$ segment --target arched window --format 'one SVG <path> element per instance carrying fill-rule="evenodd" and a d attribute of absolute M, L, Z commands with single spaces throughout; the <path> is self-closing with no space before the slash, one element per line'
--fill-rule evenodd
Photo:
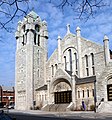
<path fill-rule="evenodd" d="M 88 57 L 89 56 L 85 55 L 86 63 L 86 67 L 88 67 Z"/>
<path fill-rule="evenodd" d="M 39 100 L 39 96 L 37 94 L 37 102 Z"/>
<path fill-rule="evenodd" d="M 88 57 L 89 56 L 85 55 L 85 61 L 86 71 L 86 75 L 89 76 L 89 72 L 88 63 Z"/>
<path fill-rule="evenodd" d="M 40 27 L 37 23 L 35 26 L 34 41 L 35 46 L 37 44 L 39 47 L 40 45 L 40 34 L 36 32 L 40 32 Z"/>
<path fill-rule="evenodd" d="M 25 30 L 26 26 L 24 24 L 23 26 L 23 32 L 25 32 Z"/>
<path fill-rule="evenodd" d="M 94 98 L 94 89 L 92 89 L 92 95 Z"/>
<path fill-rule="evenodd" d="M 44 101 L 44 95 L 42 95 L 42 101 Z"/>
<path fill-rule="evenodd" d="M 70 71 L 72 71 L 72 54 L 71 49 L 67 50 L 69 51 L 69 57 L 70 67 Z"/>
<path fill-rule="evenodd" d="M 91 53 L 91 56 L 92 68 L 93 75 L 95 75 L 95 71 L 94 64 L 94 55 L 95 54 Z"/>
<path fill-rule="evenodd" d="M 74 53 L 75 57 L 75 66 L 77 71 L 78 66 L 77 61 L 78 63 L 77 57 L 77 53 Z"/>
<path fill-rule="evenodd" d="M 38 35 L 38 46 L 40 46 L 40 35 Z"/>
<path fill-rule="evenodd" d="M 67 66 L 66 57 L 65 55 L 64 58 L 65 70 L 67 70 Z"/>
<path fill-rule="evenodd" d="M 55 66 L 51 65 L 52 73 L 52 77 L 54 74 L 54 67 Z"/>
<path fill-rule="evenodd" d="M 56 71 L 58 67 L 56 63 L 55 65 Z"/>
<path fill-rule="evenodd" d="M 34 33 L 34 43 L 36 46 L 36 33 Z"/>
<path fill-rule="evenodd" d="M 25 33 L 23 33 L 23 40 L 22 43 L 24 47 L 25 44 Z M 23 28 L 23 32 L 25 32 L 25 27 L 27 26 L 23 25 L 22 30 Z"/>
<path fill-rule="evenodd" d="M 38 68 L 38 77 L 40 77 L 40 72 Z"/>
<path fill-rule="evenodd" d="M 27 31 L 25 35 L 26 42 L 27 44 Z"/>
<path fill-rule="evenodd" d="M 39 95 L 40 100 L 41 102 L 41 95 Z"/>
<path fill-rule="evenodd" d="M 78 91 L 78 98 L 80 98 L 80 91 Z"/>
<path fill-rule="evenodd" d="M 94 55 L 95 54 L 91 53 L 92 65 L 94 65 Z"/>
<path fill-rule="evenodd" d="M 84 97 L 84 90 L 82 90 L 83 94 L 83 99 Z"/>
<path fill-rule="evenodd" d="M 39 58 L 39 49 L 37 54 L 38 56 Z"/>
<path fill-rule="evenodd" d="M 93 75 L 95 75 L 95 70 L 94 66 L 92 67 Z"/>
<path fill-rule="evenodd" d="M 45 100 L 47 100 L 47 95 L 45 93 Z"/>
<path fill-rule="evenodd" d="M 23 35 L 23 40 L 22 43 L 24 47 L 25 44 L 25 35 Z"/>
<path fill-rule="evenodd" d="M 38 33 L 40 31 L 40 27 L 37 23 L 35 26 L 35 29 Z"/>
<path fill-rule="evenodd" d="M 37 63 L 39 67 L 40 58 L 39 60 L 39 56 L 37 62 Z"/>
<path fill-rule="evenodd" d="M 89 70 L 90 69 L 86 68 L 86 75 L 89 76 Z"/>
<path fill-rule="evenodd" d="M 38 49 L 37 56 L 37 63 L 39 67 L 40 59 L 40 54 Z"/>
<path fill-rule="evenodd" d="M 87 88 L 87 97 L 89 97 L 89 90 Z"/>
<path fill-rule="evenodd" d="M 74 53 L 75 59 L 75 65 L 76 73 L 78 76 L 78 62 L 77 53 Z"/>

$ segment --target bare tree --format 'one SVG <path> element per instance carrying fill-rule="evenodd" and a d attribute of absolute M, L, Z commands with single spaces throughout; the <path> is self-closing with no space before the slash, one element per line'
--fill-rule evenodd
<path fill-rule="evenodd" d="M 76 14 L 74 15 L 76 15 L 78 19 L 86 18 L 87 21 L 91 16 L 93 16 L 96 11 L 101 8 L 105 6 L 107 6 L 107 5 L 104 0 L 47 0 L 44 2 L 49 2 L 54 4 L 56 6 L 54 7 L 60 8 L 63 12 L 66 9 L 72 9 Z M 30 2 L 34 2 L 37 0 L 31 0 L 33 1 L 27 0 L 0 0 L 0 28 L 4 28 L 4 29 L 9 32 L 14 28 L 10 26 L 9 27 L 9 23 L 14 22 L 15 18 L 20 18 L 18 17 L 25 16 L 28 12 L 29 10 L 30 12 L 29 6 Z"/>
<path fill-rule="evenodd" d="M 30 0 L 0 0 L 0 15 L 1 13 L 0 18 L 0 28 L 4 28 L 6 31 L 10 32 L 12 28 L 7 26 L 9 25 L 8 24 L 11 22 L 13 22 L 14 19 L 19 17 L 22 16 L 26 15 L 29 9 L 29 3 L 28 5 L 29 1 Z M 24 7 L 20 7 L 23 5 L 24 5 Z"/>
<path fill-rule="evenodd" d="M 50 0 L 49 2 L 54 4 L 64 12 L 64 10 L 68 8 L 68 9 L 72 9 L 75 14 L 77 19 L 83 19 L 88 20 L 90 17 L 94 17 L 94 14 L 99 10 L 104 7 L 108 5 L 108 3 L 104 0 L 58 0 L 58 2 L 57 2 L 54 0 Z"/>

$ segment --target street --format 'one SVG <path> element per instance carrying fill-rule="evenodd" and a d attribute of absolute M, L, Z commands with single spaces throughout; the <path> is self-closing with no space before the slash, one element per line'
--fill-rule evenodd
<path fill-rule="evenodd" d="M 106 116 L 107 117 L 103 116 L 101 117 L 97 116 L 96 118 L 84 117 L 84 113 L 83 116 L 83 117 L 78 115 L 77 113 L 77 115 L 73 115 L 73 113 L 71 116 L 65 115 L 64 116 L 61 114 L 39 114 L 41 115 L 37 114 L 38 115 L 34 114 L 22 113 L 16 113 L 18 112 L 14 113 L 10 113 L 9 111 L 8 116 L 9 114 L 12 118 L 16 118 L 16 120 L 83 120 L 81 119 L 86 120 L 112 120 L 112 119 L 111 115 L 110 117 Z"/>
<path fill-rule="evenodd" d="M 15 114 L 9 114 L 12 118 L 16 118 L 16 120 L 71 120 L 73 119 L 63 118 L 62 118 L 54 116 L 49 117 L 47 116 L 36 115 L 24 114 L 19 114 L 15 113 L 17 114 L 13 113 Z"/>

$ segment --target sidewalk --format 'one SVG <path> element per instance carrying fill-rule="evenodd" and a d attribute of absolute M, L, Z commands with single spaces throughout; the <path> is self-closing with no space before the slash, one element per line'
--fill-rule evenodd
<path fill-rule="evenodd" d="M 75 111 L 61 112 L 50 112 L 38 110 L 26 110 L 28 111 L 24 110 L 26 111 L 18 110 L 11 109 L 10 111 L 9 109 L 9 113 L 15 113 L 22 114 L 20 113 L 27 114 L 40 115 L 40 116 L 43 115 L 41 116 L 54 117 L 62 117 L 75 118 L 73 117 L 78 118 L 103 118 L 112 117 L 112 113 L 95 113 L 92 111 Z"/>

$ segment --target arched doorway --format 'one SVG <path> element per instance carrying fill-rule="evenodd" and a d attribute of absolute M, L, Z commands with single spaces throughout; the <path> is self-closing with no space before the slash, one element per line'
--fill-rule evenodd
<path fill-rule="evenodd" d="M 70 83 L 66 80 L 64 79 L 59 79 L 55 81 L 54 81 L 53 85 L 52 83 L 53 87 L 52 91 L 54 98 L 54 103 L 57 104 L 64 104 L 72 102 L 72 91 Z"/>
<path fill-rule="evenodd" d="M 107 99 L 108 101 L 112 101 L 112 76 L 109 80 L 108 78 L 107 85 Z"/>
<path fill-rule="evenodd" d="M 72 92 L 70 86 L 65 82 L 61 82 L 59 83 L 55 86 L 54 93 L 54 103 L 56 104 L 69 103 L 72 101 Z"/>

